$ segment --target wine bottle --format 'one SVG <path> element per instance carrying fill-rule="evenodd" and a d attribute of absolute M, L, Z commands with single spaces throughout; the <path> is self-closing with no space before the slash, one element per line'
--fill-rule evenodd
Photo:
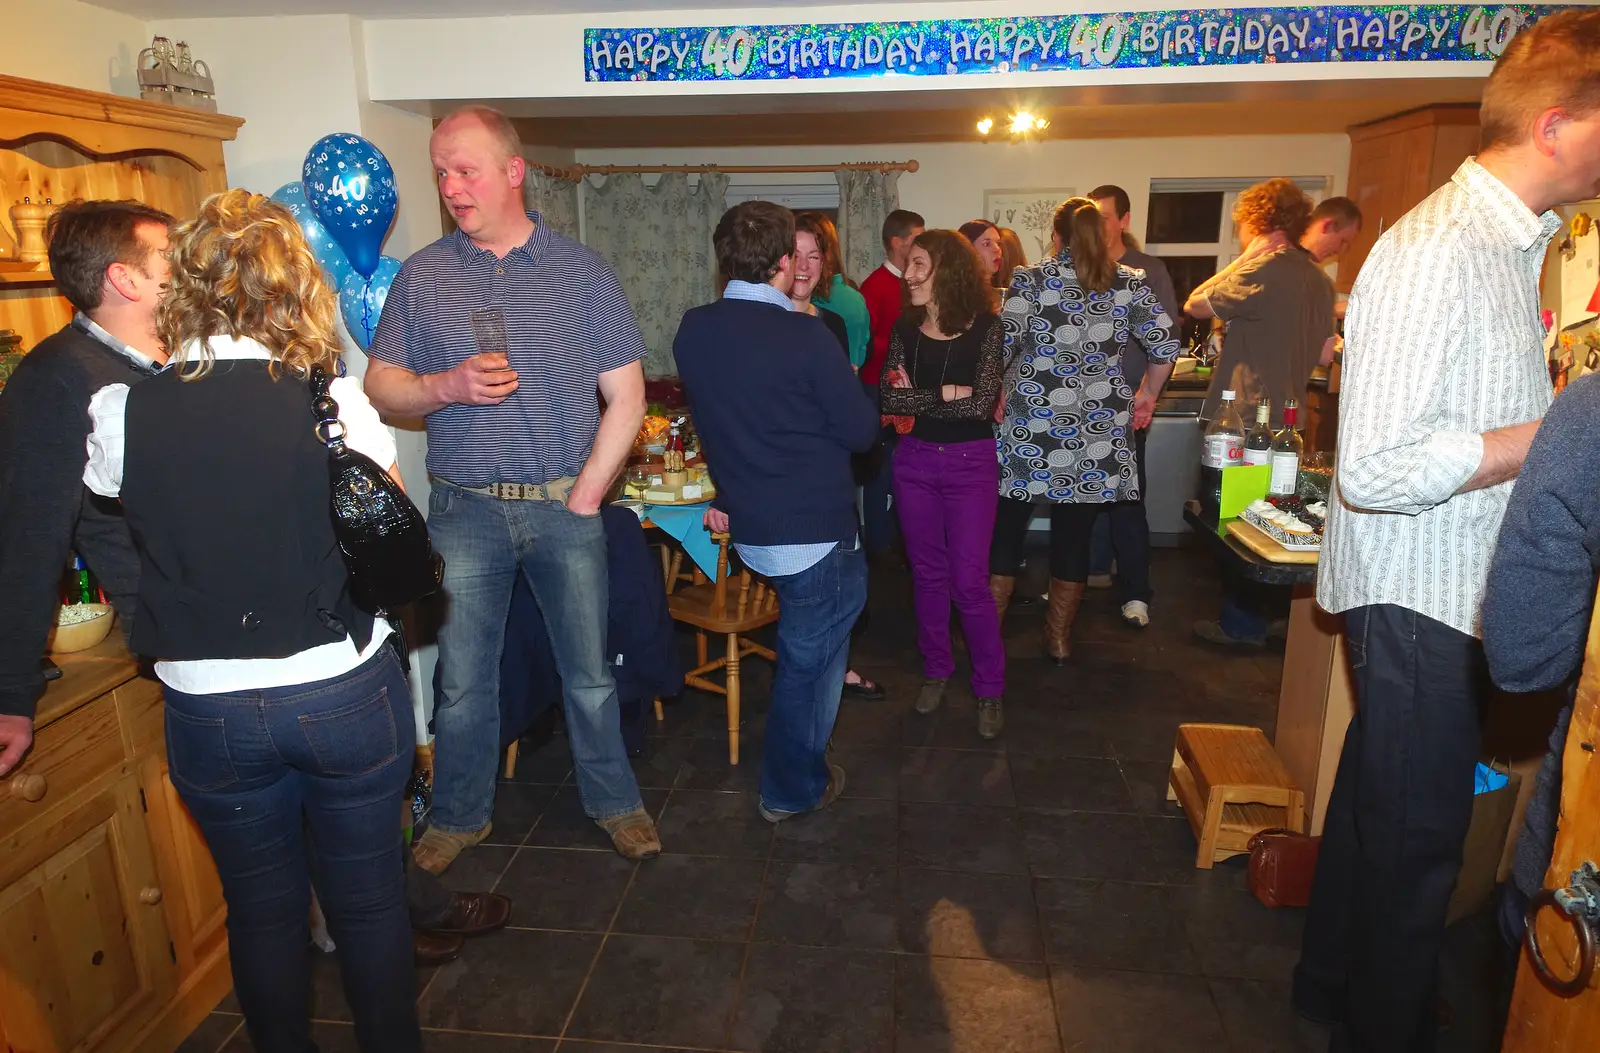
<path fill-rule="evenodd" d="M 1270 463 L 1274 436 L 1269 424 L 1271 408 L 1270 400 L 1263 398 L 1257 405 L 1255 423 L 1246 438 L 1242 462 L 1246 465 L 1265 465 Z"/>
<path fill-rule="evenodd" d="M 1304 446 L 1303 440 L 1296 427 L 1298 407 L 1295 400 L 1289 399 L 1284 404 L 1284 427 L 1278 432 L 1273 441 L 1271 455 L 1271 477 L 1268 491 L 1274 495 L 1293 495 L 1297 492 L 1298 477 Z"/>

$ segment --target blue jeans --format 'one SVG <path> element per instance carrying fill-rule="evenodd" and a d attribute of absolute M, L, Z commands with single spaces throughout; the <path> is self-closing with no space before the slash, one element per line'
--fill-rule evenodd
<path fill-rule="evenodd" d="M 562 502 L 506 501 L 468 492 L 442 479 L 433 480 L 428 530 L 445 564 L 444 591 L 449 605 L 438 637 L 440 672 L 434 723 L 436 741 L 432 824 L 445 832 L 465 833 L 483 828 L 492 814 L 500 745 L 500 664 L 513 585 L 519 572 L 525 575 L 543 613 L 562 684 L 568 733 L 580 798 L 589 817 L 607 819 L 641 808 L 641 797 L 623 745 L 616 688 L 605 653 L 608 600 L 606 541 L 601 516 L 576 516 Z"/>
<path fill-rule="evenodd" d="M 850 632 L 866 601 L 867 571 L 863 552 L 857 545 L 848 550 L 839 545 L 814 566 L 795 574 L 770 579 L 779 597 L 780 615 L 777 632 L 776 665 L 767 720 L 760 794 L 762 803 L 770 810 L 797 812 L 814 808 L 824 793 L 830 776 L 824 753 L 837 715 L 846 670 Z"/>
<path fill-rule="evenodd" d="M 1260 642 L 1265 639 L 1274 610 L 1283 606 L 1289 590 L 1283 586 L 1268 585 L 1251 581 L 1223 562 L 1223 593 L 1219 615 L 1219 623 L 1224 633 L 1236 640 Z"/>
<path fill-rule="evenodd" d="M 334 941 L 362 1053 L 409 1053 L 420 1049 L 411 932 L 406 904 L 401 822 L 403 795 L 413 762 L 412 707 L 404 671 L 388 646 L 359 668 L 340 677 L 298 686 L 195 696 L 166 689 L 165 720 L 170 776 L 181 798 L 198 823 L 221 877 L 226 903 L 233 981 L 252 1043 L 259 1053 L 305 1053 L 315 1050 L 310 1033 L 309 915 L 314 851 L 317 893 Z"/>

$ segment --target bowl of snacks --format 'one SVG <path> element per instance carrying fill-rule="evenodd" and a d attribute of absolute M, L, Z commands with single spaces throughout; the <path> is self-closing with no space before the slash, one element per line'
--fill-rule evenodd
<path fill-rule="evenodd" d="M 51 630 L 48 640 L 48 650 L 54 654 L 65 654 L 85 650 L 101 643 L 109 634 L 113 620 L 113 607 L 109 604 L 95 603 L 62 605 L 58 612 L 56 626 Z"/>

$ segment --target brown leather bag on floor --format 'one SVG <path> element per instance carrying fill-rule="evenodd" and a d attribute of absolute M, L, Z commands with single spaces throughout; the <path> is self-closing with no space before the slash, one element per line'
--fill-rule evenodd
<path fill-rule="evenodd" d="M 1249 882 L 1252 893 L 1267 907 L 1305 907 L 1309 902 L 1320 839 L 1281 828 L 1260 831 L 1250 841 Z"/>

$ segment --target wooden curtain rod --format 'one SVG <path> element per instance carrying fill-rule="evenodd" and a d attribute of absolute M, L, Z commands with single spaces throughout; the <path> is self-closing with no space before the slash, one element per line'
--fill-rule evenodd
<path fill-rule="evenodd" d="M 583 165 L 562 166 L 530 161 L 528 165 L 558 177 L 577 181 L 588 175 L 608 175 L 629 173 L 646 174 L 674 172 L 689 173 L 702 173 L 717 172 L 733 174 L 770 173 L 831 173 L 841 169 L 852 169 L 917 172 L 920 163 L 913 159 L 905 162 L 846 162 L 833 165 L 806 165 L 794 166 L 772 165 L 718 165 L 714 164 L 645 166 L 635 165 Z"/>

